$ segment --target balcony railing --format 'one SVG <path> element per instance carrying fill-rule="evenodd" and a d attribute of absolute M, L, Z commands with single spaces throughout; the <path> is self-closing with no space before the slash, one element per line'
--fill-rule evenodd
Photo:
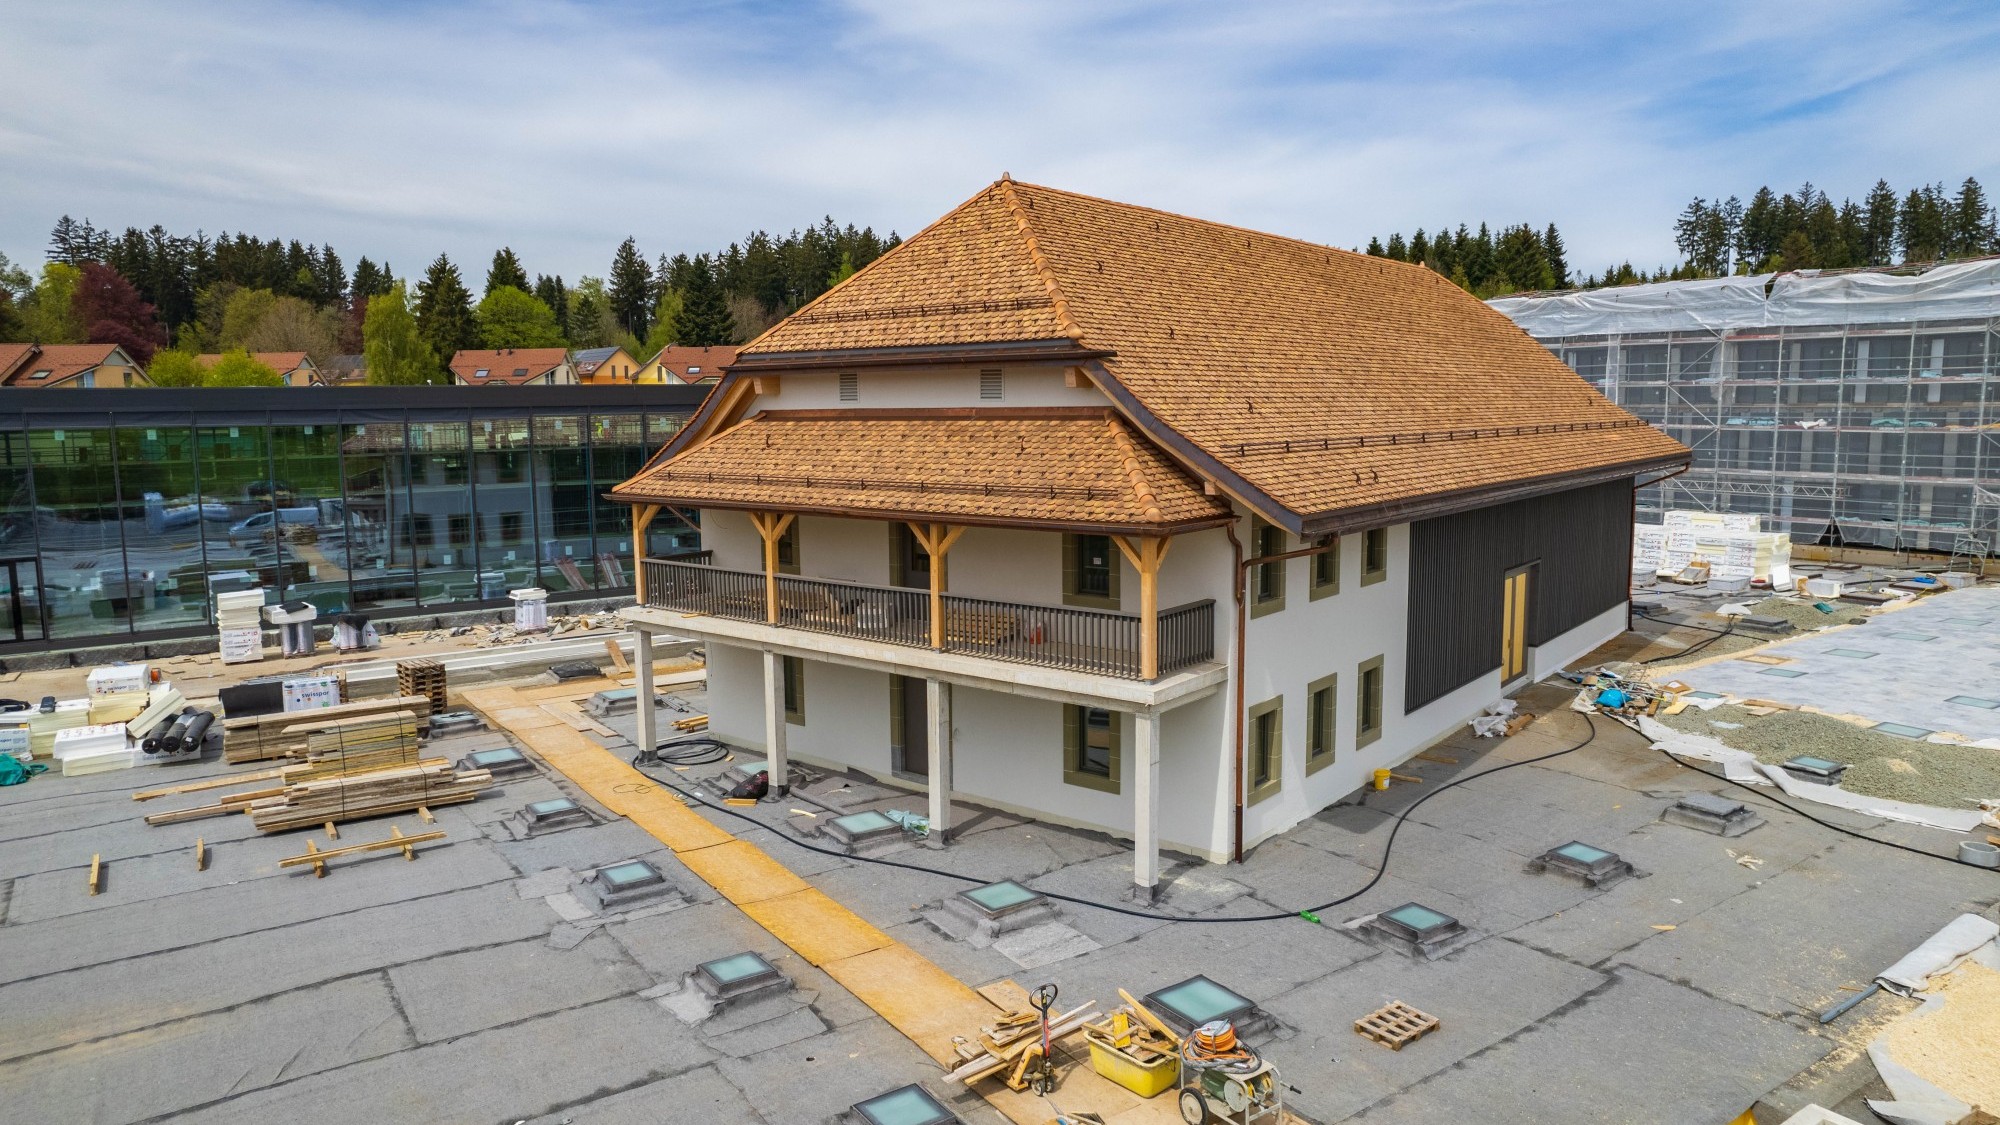
<path fill-rule="evenodd" d="M 943 649 L 1007 662 L 1056 667 L 1135 680 L 1141 678 L 1141 618 L 1134 614 L 943 595 Z M 928 591 L 780 575 L 777 580 L 778 624 L 798 630 L 876 640 L 914 647 L 931 646 L 930 600 Z M 649 606 L 759 623 L 768 621 L 768 592 L 764 573 L 723 569 L 682 560 L 645 559 L 645 603 Z M 1164 675 L 1214 658 L 1214 601 L 1202 600 L 1158 613 L 1159 671 Z"/>

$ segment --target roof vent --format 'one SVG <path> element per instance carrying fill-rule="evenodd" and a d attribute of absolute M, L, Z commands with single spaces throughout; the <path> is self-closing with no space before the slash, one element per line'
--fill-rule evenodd
<path fill-rule="evenodd" d="M 1740 802 L 1710 793 L 1695 793 L 1683 798 L 1664 812 L 1662 817 L 1664 821 L 1726 837 L 1740 836 L 1762 825 L 1764 820 Z"/>
<path fill-rule="evenodd" d="M 1572 841 L 1546 852 L 1529 862 L 1529 872 L 1552 871 L 1577 878 L 1594 888 L 1604 888 L 1637 874 L 1632 865 L 1613 853 L 1578 841 Z"/>
<path fill-rule="evenodd" d="M 857 373 L 850 372 L 838 374 L 838 400 L 844 402 L 857 402 L 859 397 Z"/>
<path fill-rule="evenodd" d="M 995 370 L 982 370 L 979 374 L 979 399 L 989 401 L 1004 401 L 1004 378 L 1002 370 Z"/>
<path fill-rule="evenodd" d="M 960 1125 L 961 1119 L 942 1104 L 921 1085 L 912 1084 L 854 1104 L 850 1107 L 849 1120 L 857 1125 Z"/>
<path fill-rule="evenodd" d="M 485 770 L 495 777 L 504 777 L 530 775 L 535 772 L 535 767 L 518 749 L 511 747 L 499 747 L 493 749 L 474 751 L 465 755 L 459 762 L 460 770 Z"/>

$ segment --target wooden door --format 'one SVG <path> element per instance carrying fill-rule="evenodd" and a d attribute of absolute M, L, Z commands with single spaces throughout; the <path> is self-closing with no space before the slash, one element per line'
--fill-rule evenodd
<path fill-rule="evenodd" d="M 1503 685 L 1526 673 L 1526 642 L 1529 596 L 1533 566 L 1527 566 L 1508 572 L 1503 584 L 1503 605 L 1501 675 Z"/>

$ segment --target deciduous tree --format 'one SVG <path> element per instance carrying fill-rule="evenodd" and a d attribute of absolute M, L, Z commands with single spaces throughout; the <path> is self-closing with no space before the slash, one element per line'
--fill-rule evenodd
<path fill-rule="evenodd" d="M 175 349 L 165 349 L 155 353 L 147 370 L 148 377 L 153 384 L 166 387 L 186 387 L 203 385 L 206 380 L 206 373 L 192 353 Z"/>
<path fill-rule="evenodd" d="M 74 305 L 81 275 L 77 267 L 58 261 L 50 261 L 44 265 L 41 278 L 23 303 L 24 334 L 29 342 L 48 344 L 84 343 L 87 326 L 79 319 Z"/>
<path fill-rule="evenodd" d="M 83 325 L 87 342 L 117 344 L 139 364 L 144 365 L 152 358 L 154 351 L 166 343 L 166 332 L 158 321 L 154 307 L 145 301 L 131 283 L 110 267 L 97 262 L 87 262 L 81 267 L 74 299 L 74 316 Z"/>
<path fill-rule="evenodd" d="M 216 362 L 207 369 L 203 385 L 220 387 L 284 386 L 283 378 L 275 369 L 254 359 L 242 347 L 224 351 Z"/>
<path fill-rule="evenodd" d="M 419 331 L 415 317 L 410 312 L 405 285 L 398 281 L 386 292 L 369 299 L 364 325 L 364 355 L 370 384 L 409 385 L 443 381 L 438 357 Z"/>
<path fill-rule="evenodd" d="M 564 345 L 564 336 L 551 309 L 539 299 L 517 287 L 509 285 L 492 289 L 481 302 L 476 312 L 482 345 L 487 348 L 557 347 Z"/>

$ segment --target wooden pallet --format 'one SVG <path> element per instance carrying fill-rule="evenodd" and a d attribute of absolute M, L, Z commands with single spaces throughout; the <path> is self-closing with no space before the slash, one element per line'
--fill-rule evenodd
<path fill-rule="evenodd" d="M 1398 1001 L 1393 1001 L 1380 1009 L 1356 1021 L 1354 1026 L 1356 1032 L 1398 1051 L 1404 1046 L 1441 1027 L 1440 1020 Z"/>
<path fill-rule="evenodd" d="M 448 709 L 446 668 L 439 660 L 428 658 L 416 658 L 398 661 L 396 665 L 399 693 L 405 696 L 421 695 L 428 698 L 433 712 L 440 712 Z"/>

